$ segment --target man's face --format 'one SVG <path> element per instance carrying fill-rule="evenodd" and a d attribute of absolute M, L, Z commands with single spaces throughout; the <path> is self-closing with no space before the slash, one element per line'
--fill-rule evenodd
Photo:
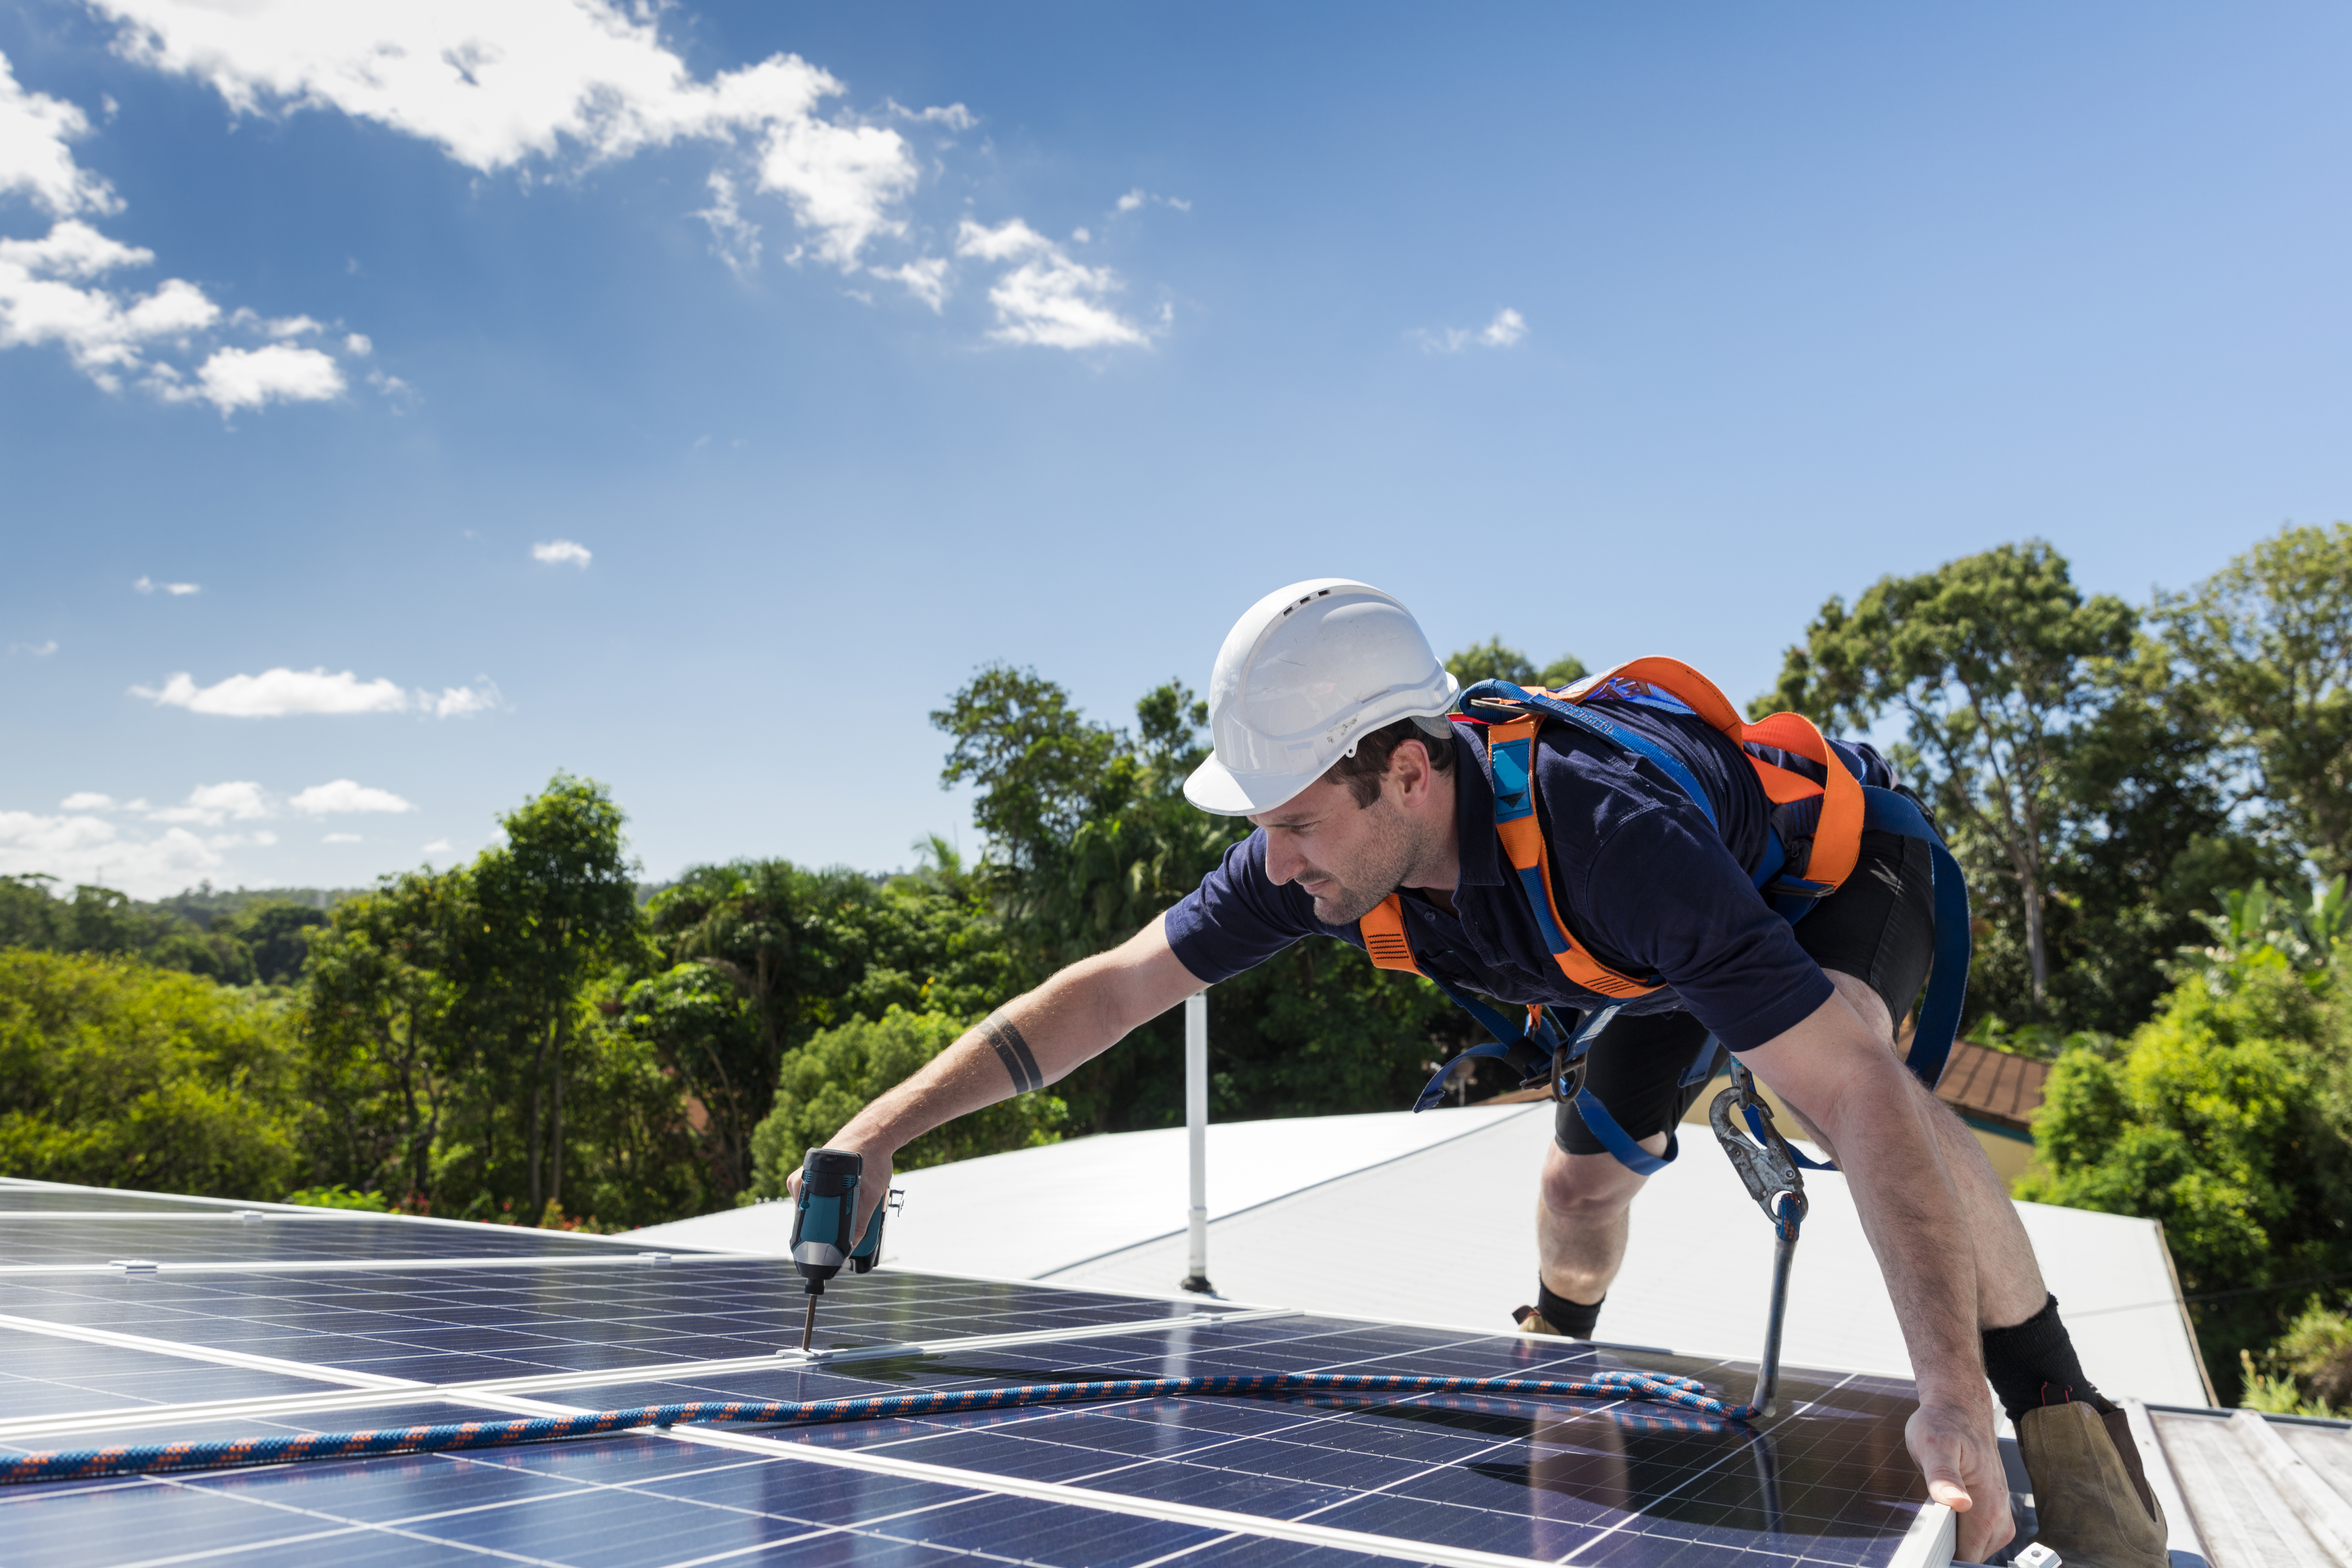
<path fill-rule="evenodd" d="M 1326 777 L 1276 810 L 1248 819 L 1266 832 L 1266 870 L 1276 885 L 1295 881 L 1312 897 L 1315 918 L 1328 924 L 1346 926 L 1358 921 L 1400 887 L 1422 852 L 1408 817 L 1395 798 L 1392 775 L 1371 806 L 1359 806 L 1346 784 Z"/>

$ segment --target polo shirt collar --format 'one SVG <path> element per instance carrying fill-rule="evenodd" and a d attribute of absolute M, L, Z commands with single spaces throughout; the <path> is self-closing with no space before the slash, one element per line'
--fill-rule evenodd
<path fill-rule="evenodd" d="M 1458 888 L 1504 885 L 1498 838 L 1494 827 L 1494 792 L 1487 750 L 1473 727 L 1457 723 L 1453 726 L 1456 741 L 1456 817 L 1459 876 Z"/>

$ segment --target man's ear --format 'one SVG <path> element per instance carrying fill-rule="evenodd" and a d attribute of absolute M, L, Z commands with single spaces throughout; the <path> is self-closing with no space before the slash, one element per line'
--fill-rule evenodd
<path fill-rule="evenodd" d="M 1389 762 L 1389 778 L 1398 786 L 1402 797 L 1408 803 L 1419 793 L 1426 794 L 1432 786 L 1434 773 L 1425 743 L 1414 736 L 1397 743 L 1391 752 Z"/>

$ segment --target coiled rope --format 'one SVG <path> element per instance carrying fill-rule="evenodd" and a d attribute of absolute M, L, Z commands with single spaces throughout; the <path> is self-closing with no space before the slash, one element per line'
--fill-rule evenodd
<path fill-rule="evenodd" d="M 0 1458 L 0 1485 L 182 1472 L 380 1455 L 452 1452 L 551 1441 L 681 1424 L 718 1422 L 810 1425 L 1071 1403 L 1164 1397 L 1299 1393 L 1447 1394 L 1643 1401 L 1741 1423 L 1758 1415 L 1756 1406 L 1726 1405 L 1696 1380 L 1611 1369 L 1580 1380 L 1417 1376 L 1400 1374 L 1294 1373 L 1071 1382 L 977 1389 L 920 1391 L 808 1402 L 704 1402 L 642 1406 L 576 1415 L 325 1434 L 273 1435 L 218 1440 L 57 1451 Z"/>

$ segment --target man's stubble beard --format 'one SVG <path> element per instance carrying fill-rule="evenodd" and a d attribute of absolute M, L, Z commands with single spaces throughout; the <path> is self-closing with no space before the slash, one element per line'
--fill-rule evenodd
<path fill-rule="evenodd" d="M 1341 881 L 1335 873 L 1326 871 L 1339 886 L 1335 894 L 1314 897 L 1313 911 L 1317 920 L 1329 926 L 1353 925 L 1402 886 L 1403 879 L 1421 859 L 1422 847 L 1385 795 L 1365 810 L 1383 814 L 1368 845 L 1362 866 L 1353 873 L 1353 879 Z"/>

